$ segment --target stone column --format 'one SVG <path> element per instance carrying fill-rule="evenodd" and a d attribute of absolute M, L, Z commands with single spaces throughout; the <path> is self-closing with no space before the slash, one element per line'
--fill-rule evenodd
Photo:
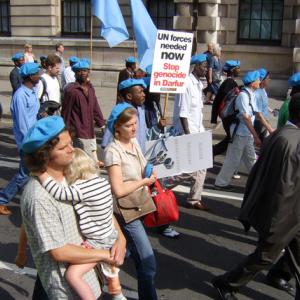
<path fill-rule="evenodd" d="M 198 8 L 197 31 L 198 43 L 218 43 L 218 30 L 220 26 L 220 19 L 218 15 L 219 9 L 219 4 L 220 0 L 198 0 Z"/>
<path fill-rule="evenodd" d="M 173 0 L 176 4 L 176 10 L 177 14 L 173 19 L 173 26 L 174 30 L 191 31 L 194 29 L 193 26 L 194 19 L 193 16 L 193 0 Z"/>
<path fill-rule="evenodd" d="M 288 25 L 290 25 L 293 29 L 294 27 L 294 39 L 293 43 L 294 49 L 293 54 L 294 72 L 299 71 L 300 71 L 300 0 L 297 0 L 294 6 L 293 7 L 293 11 L 296 12 L 295 19 L 290 21 L 283 30 L 286 29 L 285 31 L 288 31 Z"/>
<path fill-rule="evenodd" d="M 26 1 L 22 0 L 10 0 L 11 14 L 11 36 L 28 37 L 44 37 L 55 36 L 60 35 L 61 29 L 60 21 L 61 17 L 61 13 L 60 5 L 61 1 L 57 0 L 30 0 Z"/>

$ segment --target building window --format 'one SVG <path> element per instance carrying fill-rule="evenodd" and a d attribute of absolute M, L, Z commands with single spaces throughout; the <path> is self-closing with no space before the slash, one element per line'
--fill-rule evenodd
<path fill-rule="evenodd" d="M 82 35 L 84 36 L 90 34 L 91 22 L 91 0 L 62 0 L 62 35 Z"/>
<path fill-rule="evenodd" d="M 282 29 L 283 14 L 284 2 L 283 0 L 240 0 L 239 11 L 239 21 L 238 40 L 240 43 L 255 44 L 261 44 L 280 45 L 281 41 Z"/>
<path fill-rule="evenodd" d="M 150 0 L 147 5 L 149 13 L 154 23 L 157 27 L 159 29 L 169 30 L 173 30 L 173 16 L 175 16 L 175 7 L 174 0 Z"/>
<path fill-rule="evenodd" d="M 10 1 L 6 0 L 0 0 L 0 34 L 3 35 L 9 35 L 10 33 Z"/>

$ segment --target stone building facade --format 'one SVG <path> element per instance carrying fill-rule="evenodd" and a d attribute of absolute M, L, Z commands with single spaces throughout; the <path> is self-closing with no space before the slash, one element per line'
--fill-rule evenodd
<path fill-rule="evenodd" d="M 237 59 L 241 60 L 243 72 L 263 66 L 271 72 L 273 79 L 272 91 L 274 95 L 284 95 L 287 88 L 286 79 L 295 71 L 300 70 L 300 0 L 144 0 L 146 5 L 158 28 L 193 32 L 195 41 L 194 51 L 205 51 L 207 43 L 211 42 L 221 44 L 223 59 Z M 12 54 L 18 51 L 22 51 L 25 43 L 32 43 L 34 52 L 37 56 L 54 52 L 54 45 L 61 40 L 65 46 L 65 59 L 71 55 L 85 56 L 89 57 L 92 49 L 92 63 L 93 69 L 97 75 L 97 84 L 105 86 L 116 84 L 117 71 L 123 67 L 124 58 L 135 53 L 135 45 L 132 39 L 125 42 L 114 48 L 109 48 L 105 40 L 101 39 L 99 32 L 100 22 L 94 17 L 92 23 L 90 15 L 90 0 L 0 0 L 0 41 L 1 45 L 0 64 L 2 76 L 6 76 L 12 65 L 10 58 Z M 118 0 L 122 10 L 126 23 L 131 33 L 131 28 L 129 0 Z M 91 49 L 90 34 L 91 23 L 93 40 Z"/>

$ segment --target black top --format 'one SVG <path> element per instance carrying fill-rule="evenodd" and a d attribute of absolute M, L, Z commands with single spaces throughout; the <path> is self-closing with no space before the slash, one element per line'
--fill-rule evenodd
<path fill-rule="evenodd" d="M 238 85 L 236 82 L 233 78 L 229 77 L 222 83 L 219 89 L 213 102 L 211 114 L 211 123 L 217 123 L 218 113 L 219 107 L 222 101 L 226 95 L 229 91 L 236 87 L 238 87 Z"/>

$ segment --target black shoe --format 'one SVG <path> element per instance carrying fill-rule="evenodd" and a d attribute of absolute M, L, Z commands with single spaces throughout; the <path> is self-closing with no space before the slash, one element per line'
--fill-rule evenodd
<path fill-rule="evenodd" d="M 214 189 L 217 190 L 231 192 L 235 191 L 235 187 L 231 185 L 226 186 L 222 186 L 214 185 Z"/>
<path fill-rule="evenodd" d="M 282 278 L 275 277 L 269 276 L 267 276 L 267 280 L 268 284 L 276 288 L 284 291 L 292 295 L 295 295 L 295 288 L 286 280 Z"/>
<path fill-rule="evenodd" d="M 237 300 L 239 299 L 235 296 L 233 291 L 231 291 L 224 286 L 221 281 L 219 277 L 214 277 L 212 281 L 213 286 L 215 287 L 218 292 L 219 298 L 223 300 Z"/>

